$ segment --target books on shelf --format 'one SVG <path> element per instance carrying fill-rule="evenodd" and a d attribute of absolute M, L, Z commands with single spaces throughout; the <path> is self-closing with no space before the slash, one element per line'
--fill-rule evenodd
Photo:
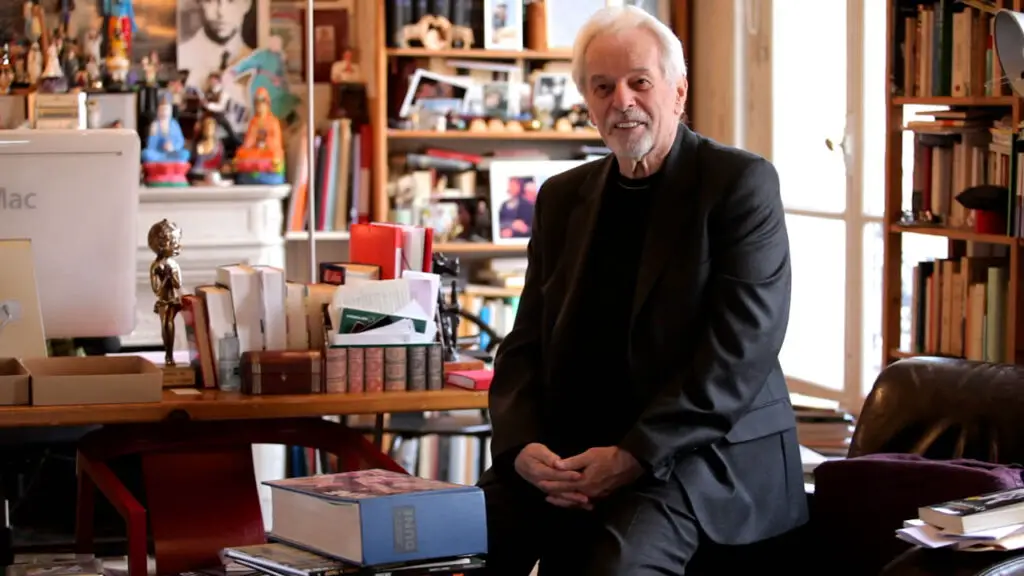
<path fill-rule="evenodd" d="M 993 34 L 994 15 L 956 0 L 939 0 L 933 3 L 897 3 L 896 29 L 897 43 L 894 55 L 895 80 L 906 97 L 968 97 L 1001 96 L 1009 93 L 999 61 L 995 53 Z"/>
<path fill-rule="evenodd" d="M 965 256 L 960 258 L 951 258 L 920 262 L 914 266 L 910 294 L 910 352 L 914 353 L 966 358 L 973 361 L 1006 362 L 1006 332 L 1008 325 L 1006 314 L 1009 284 L 1009 264 L 1005 258 L 980 257 Z"/>

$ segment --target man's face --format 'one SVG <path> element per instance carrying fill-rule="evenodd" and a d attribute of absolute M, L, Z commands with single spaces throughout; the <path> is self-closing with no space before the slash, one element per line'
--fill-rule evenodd
<path fill-rule="evenodd" d="M 225 43 L 236 35 L 240 30 L 246 14 L 251 6 L 251 0 L 199 0 L 199 4 L 202 10 L 203 22 L 206 32 L 211 39 L 220 43 Z"/>
<path fill-rule="evenodd" d="M 637 160 L 649 153 L 656 144 L 670 142 L 675 136 L 685 100 L 687 87 L 685 79 L 670 79 L 665 77 L 660 62 L 660 51 L 654 34 L 644 29 L 632 29 L 623 32 L 598 36 L 589 44 L 584 57 L 585 82 L 584 96 L 592 122 L 596 125 L 605 142 L 617 155 Z"/>

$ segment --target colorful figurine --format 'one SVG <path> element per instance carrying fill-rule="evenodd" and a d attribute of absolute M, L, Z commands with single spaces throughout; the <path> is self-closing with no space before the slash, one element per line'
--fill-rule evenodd
<path fill-rule="evenodd" d="M 249 123 L 244 140 L 234 159 L 234 168 L 239 184 L 282 184 L 285 178 L 285 169 L 283 140 L 280 122 L 272 113 L 270 96 L 265 88 L 258 88 L 254 98 L 254 113 Z"/>
<path fill-rule="evenodd" d="M 217 134 L 218 122 L 213 116 L 206 116 L 202 118 L 200 137 L 195 141 L 193 165 L 187 177 L 193 182 L 201 182 L 209 184 L 218 184 L 220 172 L 225 163 L 225 152 L 223 143 Z"/>
<path fill-rule="evenodd" d="M 156 118 L 150 125 L 145 148 L 140 152 L 147 185 L 164 187 L 173 186 L 187 186 L 188 182 L 185 176 L 189 169 L 189 155 L 181 128 L 178 122 L 173 116 L 170 94 L 165 94 L 157 107 Z"/>
<path fill-rule="evenodd" d="M 108 18 L 108 35 L 111 45 L 111 51 L 113 51 L 115 42 L 121 43 L 125 56 L 131 54 L 133 36 L 137 29 L 134 11 L 131 0 L 103 0 L 103 15 Z"/>
<path fill-rule="evenodd" d="M 111 81 L 106 88 L 116 91 L 124 90 L 128 88 L 128 74 L 131 64 L 128 58 L 125 48 L 125 43 L 121 40 L 122 34 L 120 28 L 113 29 L 112 40 L 110 46 L 110 51 L 106 60 L 106 67 Z"/>

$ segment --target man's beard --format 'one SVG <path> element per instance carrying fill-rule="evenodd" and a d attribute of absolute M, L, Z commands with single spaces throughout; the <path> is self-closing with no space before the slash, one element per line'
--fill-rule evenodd
<path fill-rule="evenodd" d="M 613 134 L 617 131 L 616 124 L 631 122 L 636 122 L 642 125 L 638 128 L 642 131 L 639 136 L 630 135 L 630 140 L 626 142 L 624 151 L 632 160 L 639 160 L 650 152 L 654 144 L 654 137 L 651 131 L 651 118 L 637 109 L 630 109 L 609 119 L 606 124 L 607 133 Z"/>

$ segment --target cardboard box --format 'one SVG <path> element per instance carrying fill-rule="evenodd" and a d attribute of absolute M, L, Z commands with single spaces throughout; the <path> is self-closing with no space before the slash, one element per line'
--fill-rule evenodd
<path fill-rule="evenodd" d="M 92 356 L 88 357 L 61 357 L 26 359 L 23 363 L 31 378 L 31 400 L 33 405 L 62 405 L 161 402 L 163 372 L 151 362 L 139 356 Z"/>
<path fill-rule="evenodd" d="M 28 405 L 30 401 L 30 377 L 28 371 L 19 360 L 11 358 L 0 358 L 0 405 Z"/>

